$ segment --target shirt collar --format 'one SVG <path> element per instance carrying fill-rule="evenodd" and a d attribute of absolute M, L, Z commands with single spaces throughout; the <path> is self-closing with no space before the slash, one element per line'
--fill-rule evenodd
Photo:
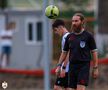
<path fill-rule="evenodd" d="M 83 32 L 86 30 L 82 29 L 81 32 L 77 33 L 73 32 L 75 35 L 79 35 L 83 33 Z"/>

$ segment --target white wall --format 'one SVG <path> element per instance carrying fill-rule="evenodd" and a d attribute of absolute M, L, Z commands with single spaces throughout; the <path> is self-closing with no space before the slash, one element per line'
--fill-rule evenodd
<path fill-rule="evenodd" d="M 5 16 L 4 15 L 0 15 L 0 33 L 2 29 L 3 31 L 5 28 Z M 1 52 L 1 43 L 0 45 L 0 54 Z"/>
<path fill-rule="evenodd" d="M 103 53 L 104 51 L 104 45 L 108 45 L 108 34 L 97 34 L 95 40 L 96 38 L 97 47 L 100 53 Z"/>

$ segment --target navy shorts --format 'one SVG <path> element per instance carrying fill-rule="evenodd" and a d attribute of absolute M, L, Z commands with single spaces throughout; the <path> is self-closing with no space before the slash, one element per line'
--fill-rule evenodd
<path fill-rule="evenodd" d="M 3 46 L 2 49 L 2 53 L 5 54 L 9 55 L 11 52 L 11 46 Z"/>
<path fill-rule="evenodd" d="M 55 85 L 60 86 L 66 88 L 68 87 L 68 73 L 66 73 L 65 77 L 61 78 L 62 77 L 57 77 L 55 84 Z"/>
<path fill-rule="evenodd" d="M 77 86 L 78 85 L 82 85 L 87 86 L 89 81 L 89 77 L 90 67 L 90 62 L 82 62 L 82 61 L 78 63 L 70 63 L 69 68 L 69 88 L 75 88 L 76 90 Z"/>

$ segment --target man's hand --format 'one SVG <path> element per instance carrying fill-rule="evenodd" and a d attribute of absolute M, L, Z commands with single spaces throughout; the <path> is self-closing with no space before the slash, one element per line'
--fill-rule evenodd
<path fill-rule="evenodd" d="M 98 66 L 97 68 L 93 68 L 92 75 L 92 76 L 94 79 L 98 78 L 99 74 Z"/>
<path fill-rule="evenodd" d="M 59 76 L 60 76 L 61 68 L 61 66 L 57 66 L 56 70 L 55 71 L 56 75 Z"/>
<path fill-rule="evenodd" d="M 60 77 L 63 77 L 61 78 L 65 77 L 66 70 L 64 69 L 62 69 L 60 73 Z"/>

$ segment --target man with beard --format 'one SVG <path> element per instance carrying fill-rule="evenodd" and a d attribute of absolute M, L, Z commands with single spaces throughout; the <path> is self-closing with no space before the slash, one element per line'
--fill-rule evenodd
<path fill-rule="evenodd" d="M 93 38 L 92 34 L 85 30 L 84 22 L 85 20 L 84 16 L 80 13 L 76 13 L 72 18 L 72 33 L 71 33 L 67 36 L 63 50 L 63 52 L 62 52 L 59 60 L 58 65 L 61 65 L 62 62 L 64 62 L 64 66 L 62 67 L 65 67 L 66 63 L 65 64 L 65 59 L 68 53 L 69 50 L 69 89 L 67 90 L 85 90 L 85 89 L 88 84 L 89 79 L 90 63 L 91 59 L 91 55 L 92 53 L 93 61 L 93 70 L 92 74 L 93 78 L 97 78 L 98 76 L 98 59 L 97 50 L 94 38 Z M 56 72 L 60 70 L 60 67 L 58 67 L 56 71 Z M 61 72 L 61 73 L 64 72 L 63 68 Z"/>

